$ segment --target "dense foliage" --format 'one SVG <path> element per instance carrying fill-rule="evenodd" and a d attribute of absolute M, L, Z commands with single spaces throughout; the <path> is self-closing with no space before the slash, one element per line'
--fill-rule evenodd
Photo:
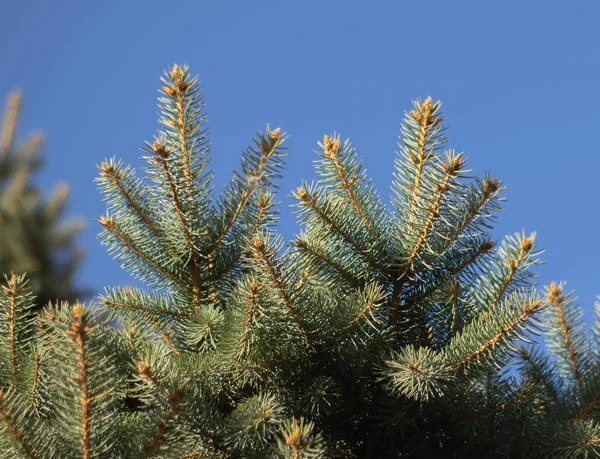
<path fill-rule="evenodd" d="M 320 182 L 302 185 L 294 192 L 301 231 L 288 247 L 275 232 L 275 188 L 283 166 L 285 134 L 268 127 L 243 154 L 241 165 L 222 194 L 214 198 L 208 168 L 210 148 L 199 84 L 186 67 L 175 66 L 164 76 L 160 104 L 162 129 L 156 140 L 146 143 L 144 177 L 115 159 L 101 163 L 99 185 L 109 209 L 101 219 L 103 242 L 130 273 L 147 284 L 147 288 L 110 287 L 101 298 L 101 311 L 81 305 L 52 304 L 36 317 L 26 282 L 20 275 L 8 277 L 1 296 L 3 356 L 0 415 L 0 456 L 33 458 L 110 457 L 138 458 L 247 457 L 309 458 L 464 457 L 598 457 L 600 444 L 597 321 L 593 341 L 585 335 L 580 311 L 562 285 L 551 284 L 542 295 L 534 291 L 532 269 L 539 261 L 533 235 L 517 234 L 496 245 L 489 233 L 501 203 L 502 184 L 495 177 L 469 178 L 464 156 L 447 148 L 440 102 L 416 101 L 403 122 L 390 206 L 381 201 L 349 142 L 335 135 L 324 137 L 316 167 Z M 550 355 L 527 343 L 538 332 L 546 332 Z"/>

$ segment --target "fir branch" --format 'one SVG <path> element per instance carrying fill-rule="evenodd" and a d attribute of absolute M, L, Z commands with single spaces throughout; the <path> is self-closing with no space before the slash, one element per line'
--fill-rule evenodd
<path fill-rule="evenodd" d="M 36 392 L 38 388 L 39 378 L 40 364 L 40 360 L 41 356 L 40 352 L 35 352 L 34 355 L 33 378 L 32 379 L 30 403 L 30 408 L 35 409 L 36 405 Z"/>
<path fill-rule="evenodd" d="M 359 202 L 354 187 L 359 180 L 358 174 L 351 177 L 347 176 L 346 168 L 340 160 L 340 141 L 339 137 L 330 137 L 325 134 L 323 142 L 323 156 L 328 159 L 333 163 L 342 187 L 345 190 L 352 205 L 358 214 L 368 232 L 374 241 L 378 241 L 380 237 L 375 233 L 373 223 L 367 215 L 366 211 Z M 347 149 L 346 144 L 343 149 Z"/>
<path fill-rule="evenodd" d="M 287 293 L 285 282 L 278 274 L 272 259 L 273 253 L 266 245 L 263 239 L 257 236 L 252 240 L 253 248 L 253 257 L 262 260 L 282 300 L 296 323 L 308 346 L 311 351 L 314 351 L 312 340 L 303 322 L 295 308 L 291 299 Z"/>
<path fill-rule="evenodd" d="M 437 185 L 437 193 L 432 205 L 429 208 L 429 215 L 424 226 L 419 231 L 420 235 L 415 246 L 406 261 L 406 268 L 407 272 L 411 269 L 413 261 L 417 258 L 422 247 L 429 235 L 429 233 L 433 226 L 434 222 L 439 215 L 439 208 L 442 200 L 450 190 L 450 183 L 452 179 L 456 177 L 464 166 L 464 162 L 461 154 L 448 158 L 448 163 L 441 162 L 445 173 L 442 183 Z M 402 277 L 407 276 L 405 273 Z"/>
<path fill-rule="evenodd" d="M 5 282 L 0 288 L 0 310 L 3 314 L 0 324 L 0 336 L 6 348 L 5 359 L 0 370 L 0 374 L 7 379 L 5 383 L 15 387 L 22 384 L 18 377 L 19 369 L 26 354 L 27 344 L 33 332 L 35 317 L 33 313 L 34 301 L 28 282 L 23 275 L 17 275 L 12 272 L 10 276 L 4 275 Z"/>
<path fill-rule="evenodd" d="M 350 323 L 343 328 L 342 331 L 343 332 L 347 330 L 360 320 L 377 305 L 376 300 L 376 298 L 374 298 L 370 300 L 369 301 L 365 306 L 350 322 Z"/>
<path fill-rule="evenodd" d="M 509 399 L 485 410 L 479 411 L 468 417 L 468 420 L 471 421 L 477 420 L 487 416 L 494 415 L 503 411 L 507 408 L 518 403 L 521 399 L 531 391 L 532 387 L 528 384 L 523 384 L 519 391 L 515 394 Z"/>
<path fill-rule="evenodd" d="M 558 404 L 560 400 L 560 389 L 557 385 L 557 378 L 553 368 L 550 365 L 547 357 L 538 352 L 533 349 L 527 349 L 522 347 L 518 351 L 519 356 L 526 366 L 520 368 L 520 373 L 525 375 L 529 378 L 534 381 L 545 390 L 553 403 Z"/>
<path fill-rule="evenodd" d="M 173 420 L 183 400 L 185 390 L 185 386 L 180 386 L 169 392 L 169 407 L 163 418 L 159 419 L 156 426 L 156 431 L 152 439 L 145 448 L 142 459 L 149 459 L 153 454 L 163 440 L 167 429 L 169 425 Z"/>
<path fill-rule="evenodd" d="M 158 240 L 162 240 L 162 235 L 159 230 L 146 213 L 133 197 L 132 190 L 127 188 L 126 184 L 122 181 L 123 175 L 127 175 L 128 170 L 122 171 L 119 164 L 115 164 L 112 162 L 102 162 L 100 167 L 101 171 L 100 175 L 110 181 L 120 192 L 127 202 L 127 206 L 134 210 L 136 214 L 144 223 L 149 230 L 151 230 Z"/>
<path fill-rule="evenodd" d="M 3 293 L 8 297 L 9 309 L 9 314 L 7 318 L 9 322 L 9 338 L 10 342 L 11 364 L 12 385 L 16 386 L 17 356 L 16 318 L 16 313 L 15 309 L 18 295 L 20 294 L 16 289 L 17 279 L 14 273 L 8 281 L 8 287 L 3 287 Z"/>
<path fill-rule="evenodd" d="M 238 361 L 242 359 L 244 354 L 248 348 L 250 336 L 250 329 L 253 324 L 254 323 L 258 305 L 257 306 L 258 284 L 253 279 L 248 286 L 249 294 L 245 297 L 248 301 L 248 307 L 242 331 L 238 339 L 235 349 L 234 360 Z"/>
<path fill-rule="evenodd" d="M 587 404 L 583 407 L 571 418 L 574 419 L 578 419 L 576 420 L 582 419 L 588 416 L 589 413 L 598 406 L 600 405 L 600 394 L 599 394 Z"/>
<path fill-rule="evenodd" d="M 77 344 L 79 377 L 77 381 L 80 391 L 81 421 L 81 437 L 82 459 L 89 459 L 91 454 L 90 428 L 91 410 L 91 406 L 92 398 L 89 393 L 88 382 L 88 369 L 91 364 L 87 362 L 86 353 L 86 348 L 87 334 L 91 328 L 87 321 L 87 317 L 83 305 L 79 304 L 74 304 L 72 313 L 73 319 L 71 329 L 67 331 L 67 335 Z"/>
<path fill-rule="evenodd" d="M 435 282 L 419 282 L 420 288 L 424 285 L 424 289 L 411 295 L 407 293 L 408 289 L 407 287 L 403 293 L 406 298 L 403 308 L 404 312 L 410 310 L 416 305 L 430 297 L 442 289 L 448 279 L 454 279 L 475 263 L 484 255 L 489 252 L 494 247 L 495 243 L 489 240 L 483 240 L 471 254 L 462 260 L 460 260 L 462 253 L 453 254 L 452 261 L 456 261 L 458 258 L 459 263 L 452 267 L 447 271 L 445 269 L 440 271 L 440 278 L 443 283 Z"/>
<path fill-rule="evenodd" d="M 575 349 L 571 330 L 572 324 L 567 322 L 565 315 L 565 303 L 566 299 L 563 293 L 563 287 L 558 285 L 554 282 L 551 283 L 547 290 L 545 297 L 556 313 L 558 324 L 560 327 L 564 341 L 564 345 L 567 351 L 572 372 L 575 379 L 580 386 L 582 383 L 582 377 L 577 355 L 579 351 Z"/>
<path fill-rule="evenodd" d="M 117 301 L 116 299 L 106 298 L 102 298 L 101 302 L 105 305 L 110 307 L 117 308 L 124 308 L 144 312 L 149 314 L 147 315 L 167 315 L 176 318 L 186 319 L 191 317 L 192 314 L 175 311 L 164 309 L 165 308 L 148 307 L 141 304 L 137 304 L 134 300 L 128 302 L 124 301 Z"/>
<path fill-rule="evenodd" d="M 501 188 L 500 182 L 498 178 L 491 179 L 487 177 L 483 181 L 481 185 L 482 192 L 474 203 L 469 203 L 466 215 L 463 220 L 451 235 L 445 238 L 445 243 L 437 252 L 434 258 L 429 262 L 432 264 L 447 251 L 450 246 L 459 240 L 460 237 L 467 228 L 475 222 L 486 205 L 493 200 Z"/>
<path fill-rule="evenodd" d="M 37 459 L 32 450 L 29 444 L 25 439 L 25 433 L 23 430 L 19 430 L 17 426 L 13 423 L 14 419 L 12 415 L 8 413 L 5 407 L 5 399 L 6 395 L 4 391 L 0 388 L 0 417 L 13 437 L 17 442 L 23 451 L 29 459 Z"/>
<path fill-rule="evenodd" d="M 473 322 L 466 328 L 450 342 L 450 348 L 456 349 L 459 343 L 475 342 L 468 331 L 478 332 L 482 337 L 491 334 L 488 338 L 473 349 L 457 361 L 452 362 L 454 368 L 458 369 L 465 366 L 474 361 L 480 356 L 494 349 L 502 343 L 514 336 L 531 318 L 535 314 L 541 310 L 544 306 L 543 302 L 539 299 L 535 298 L 528 298 L 522 305 L 521 312 L 518 316 L 514 317 L 516 309 L 511 310 L 514 306 L 509 304 L 502 310 L 497 309 L 490 313 L 487 317 L 481 316 Z M 518 295 L 513 301 L 519 301 Z M 497 325 L 499 325 L 499 330 L 495 332 Z M 510 320 L 511 315 L 515 318 Z M 494 317 L 490 316 L 494 313 Z M 472 347 L 471 343 L 468 347 Z"/>
<path fill-rule="evenodd" d="M 179 141 L 183 162 L 183 168 L 184 180 L 187 190 L 191 190 L 192 184 L 191 150 L 188 137 L 190 129 L 191 120 L 187 120 L 187 115 L 185 95 L 194 85 L 196 81 L 187 79 L 179 66 L 174 65 L 171 71 L 171 77 L 175 86 L 168 89 L 174 92 L 174 98 L 176 102 L 177 112 L 177 122 L 176 129 L 179 135 Z M 165 92 L 170 95 L 170 91 L 166 91 L 167 87 L 165 87 Z"/>
<path fill-rule="evenodd" d="M 353 247 L 355 251 L 367 260 L 368 260 L 372 267 L 381 272 L 389 276 L 390 274 L 387 268 L 379 263 L 368 251 L 363 248 L 327 214 L 326 210 L 319 206 L 315 197 L 307 192 L 304 188 L 301 187 L 296 190 L 296 196 L 303 206 L 313 209 L 320 219 L 326 223 L 342 237 L 349 245 Z"/>
<path fill-rule="evenodd" d="M 300 251 L 308 254 L 315 259 L 332 268 L 336 272 L 340 274 L 348 283 L 352 287 L 360 286 L 360 282 L 340 264 L 328 257 L 320 250 L 311 243 L 307 238 L 297 237 L 293 242 L 293 246 L 297 248 Z"/>
<path fill-rule="evenodd" d="M 261 197 L 258 201 L 259 205 L 259 212 L 251 228 L 248 233 L 248 238 L 253 238 L 258 230 L 260 228 L 266 213 L 266 211 L 270 204 L 268 198 Z M 213 275 L 213 279 L 215 282 L 221 280 L 236 264 L 241 258 L 243 254 L 243 246 L 240 246 L 235 253 L 230 259 L 228 263 L 219 271 Z M 226 235 L 223 232 L 223 237 Z"/>
<path fill-rule="evenodd" d="M 149 327 L 154 329 L 157 330 L 163 340 L 172 350 L 175 354 L 179 355 L 180 353 L 176 346 L 171 339 L 168 334 L 158 327 L 156 323 L 151 323 L 153 324 L 149 324 Z"/>
<path fill-rule="evenodd" d="M 352 327 L 375 309 L 379 308 L 381 305 L 381 301 L 385 298 L 386 294 L 380 289 L 375 288 L 366 288 L 364 292 L 365 296 L 368 300 L 365 305 L 349 322 L 341 331 L 344 333 Z"/>
<path fill-rule="evenodd" d="M 420 191 L 421 179 L 423 168 L 429 157 L 427 151 L 429 132 L 440 124 L 441 118 L 433 117 L 439 108 L 439 103 L 433 104 L 431 97 L 429 97 L 421 104 L 416 103 L 415 107 L 417 110 L 412 110 L 411 115 L 419 126 L 419 131 L 417 143 L 417 151 L 409 155 L 410 160 L 415 164 L 415 177 L 411 187 L 412 193 L 412 197 L 410 201 L 409 215 L 414 215 L 414 208 L 417 204 L 418 200 L 418 195 Z"/>
<path fill-rule="evenodd" d="M 256 180 L 260 180 L 269 161 L 285 139 L 285 135 L 282 136 L 280 128 L 271 131 L 268 127 L 267 129 L 268 140 L 261 136 L 261 155 L 258 165 L 254 171 L 248 171 L 248 183 L 246 189 L 233 212 L 229 213 L 224 226 L 211 243 L 203 252 L 204 255 L 208 256 L 214 253 L 233 226 L 235 222 L 253 194 L 257 186 L 250 182 L 250 174 L 256 177 Z"/>
<path fill-rule="evenodd" d="M 185 213 L 179 193 L 176 185 L 174 176 L 169 165 L 168 157 L 157 157 L 156 162 L 162 166 L 170 192 L 168 196 L 173 200 L 175 212 L 179 219 L 189 248 L 192 252 L 196 249 L 187 220 L 186 219 Z M 153 146 L 154 150 L 164 150 L 167 148 L 156 141 Z"/>
<path fill-rule="evenodd" d="M 161 266 L 147 254 L 130 238 L 120 229 L 114 216 L 105 217 L 103 216 L 99 218 L 99 223 L 103 226 L 107 233 L 112 234 L 128 248 L 151 268 L 162 275 L 167 279 L 175 283 L 181 284 L 182 280 L 175 277 L 173 273 L 169 272 L 166 268 Z M 183 284 L 187 289 L 191 290 L 194 287 L 184 282 Z"/>
<path fill-rule="evenodd" d="M 454 337 L 458 333 L 460 324 L 459 323 L 460 320 L 458 304 L 459 295 L 458 288 L 458 283 L 455 278 L 451 282 L 451 294 L 450 301 L 451 305 L 452 321 L 450 337 Z"/>
<path fill-rule="evenodd" d="M 533 248 L 534 238 L 534 234 L 529 237 L 519 237 L 520 249 L 518 253 L 518 257 L 514 260 L 508 259 L 508 266 L 509 270 L 504 278 L 502 283 L 489 307 L 488 305 L 488 310 L 498 305 L 508 287 L 513 283 L 513 279 L 516 273 L 523 261 L 531 252 Z"/>

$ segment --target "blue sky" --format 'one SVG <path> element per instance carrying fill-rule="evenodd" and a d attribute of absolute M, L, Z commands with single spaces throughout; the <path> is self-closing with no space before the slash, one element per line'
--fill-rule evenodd
<path fill-rule="evenodd" d="M 288 240 L 297 228 L 287 195 L 304 179 L 311 179 L 316 142 L 334 130 L 352 139 L 383 197 L 388 197 L 400 120 L 414 98 L 430 96 L 443 101 L 448 118 L 450 146 L 468 155 L 470 168 L 479 176 L 488 171 L 504 180 L 508 200 L 493 236 L 497 238 L 519 231 L 538 231 L 537 245 L 546 248 L 540 283 L 564 279 L 577 293 L 589 316 L 600 287 L 600 262 L 598 195 L 599 148 L 593 139 L 600 123 L 599 59 L 600 37 L 597 24 L 600 8 L 598 2 L 486 2 L 222 1 L 202 2 L 34 1 L 2 2 L 2 19 L 0 90 L 2 98 L 13 87 L 23 88 L 25 100 L 21 134 L 37 127 L 47 131 L 46 166 L 37 180 L 46 191 L 60 179 L 69 182 L 72 191 L 68 214 L 86 217 L 89 226 L 79 241 L 88 251 L 77 282 L 98 292 L 106 285 L 130 283 L 132 279 L 108 256 L 96 237 L 100 227 L 95 221 L 106 209 L 93 182 L 100 161 L 113 155 L 139 167 L 140 147 L 156 133 L 156 96 L 162 69 L 186 62 L 201 79 L 208 108 L 217 191 L 229 177 L 232 167 L 237 167 L 240 152 L 268 122 L 290 133 L 288 167 L 281 185 L 281 231 Z"/>

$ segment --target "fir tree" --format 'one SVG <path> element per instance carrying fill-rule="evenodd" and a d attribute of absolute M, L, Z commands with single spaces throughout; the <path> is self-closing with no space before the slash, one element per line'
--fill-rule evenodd
<path fill-rule="evenodd" d="M 83 254 L 82 249 L 76 245 L 75 237 L 83 228 L 82 220 L 63 221 L 62 216 L 68 195 L 68 186 L 62 182 L 48 198 L 42 200 L 40 192 L 32 182 L 32 174 L 38 170 L 42 164 L 41 151 L 44 141 L 43 135 L 39 133 L 31 134 L 23 144 L 16 144 L 17 129 L 22 97 L 20 92 L 14 91 L 9 95 L 5 114 L 0 134 L 0 272 L 27 273 L 38 302 L 40 306 L 59 299 L 73 301 L 86 293 L 73 287 L 73 277 Z"/>
<path fill-rule="evenodd" d="M 440 102 L 417 101 L 403 123 L 390 207 L 380 200 L 349 141 L 325 135 L 316 165 L 321 181 L 300 186 L 294 194 L 302 230 L 286 248 L 275 231 L 275 189 L 283 164 L 285 134 L 268 127 L 242 155 L 241 165 L 222 194 L 214 199 L 208 167 L 210 148 L 199 84 L 186 67 L 173 66 L 164 76 L 160 104 L 162 132 L 145 147 L 145 177 L 114 159 L 101 163 L 99 183 L 108 205 L 108 214 L 100 218 L 104 243 L 127 270 L 147 284 L 148 288 L 110 287 L 101 298 L 102 311 L 80 305 L 51 304 L 36 318 L 27 284 L 21 276 L 8 276 L 0 300 L 4 320 L 0 335 L 6 349 L 0 383 L 0 449 L 2 457 L 259 458 L 514 457 L 593 457 L 599 454 L 597 354 L 585 337 L 578 310 L 560 285 L 551 284 L 542 296 L 533 289 L 533 268 L 539 261 L 533 235 L 515 234 L 497 246 L 489 237 L 501 200 L 502 185 L 496 178 L 469 179 L 464 155 L 447 149 Z M 542 330 L 549 334 L 551 357 L 521 343 Z"/>

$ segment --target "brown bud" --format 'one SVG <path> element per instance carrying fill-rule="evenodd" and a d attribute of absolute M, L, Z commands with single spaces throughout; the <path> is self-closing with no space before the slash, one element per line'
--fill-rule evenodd
<path fill-rule="evenodd" d="M 169 86 L 163 86 L 163 91 L 170 97 L 174 98 L 176 93 L 175 89 Z"/>
<path fill-rule="evenodd" d="M 410 113 L 413 118 L 417 121 L 421 121 L 422 117 L 422 116 L 418 111 L 414 110 L 413 109 Z"/>
<path fill-rule="evenodd" d="M 296 247 L 304 247 L 306 244 L 306 242 L 302 239 L 297 238 L 291 243 Z"/>
<path fill-rule="evenodd" d="M 261 250 L 264 248 L 264 241 L 260 238 L 257 236 L 256 235 L 253 239 L 253 244 L 256 249 Z"/>
<path fill-rule="evenodd" d="M 99 223 L 103 226 L 110 229 L 111 228 L 113 228 L 116 222 L 113 216 L 105 217 L 106 216 L 101 216 L 99 220 Z"/>
<path fill-rule="evenodd" d="M 270 147 L 266 140 L 263 138 L 261 141 L 261 149 L 263 153 L 268 154 L 270 151 Z"/>
<path fill-rule="evenodd" d="M 298 187 L 296 191 L 299 198 L 303 201 L 307 201 L 308 199 L 308 195 L 306 191 L 301 187 Z"/>
<path fill-rule="evenodd" d="M 259 207 L 263 208 L 263 209 L 267 207 L 269 204 L 269 200 L 267 195 L 266 194 L 262 194 L 258 199 L 258 203 Z"/>
<path fill-rule="evenodd" d="M 281 136 L 281 130 L 280 128 L 276 128 L 276 129 L 271 131 L 269 135 L 272 142 L 277 142 L 280 140 Z"/>
<path fill-rule="evenodd" d="M 290 435 L 285 435 L 285 442 L 287 445 L 295 447 L 296 449 L 300 447 L 301 439 L 301 431 L 299 426 L 296 426 L 293 431 Z"/>
<path fill-rule="evenodd" d="M 139 361 L 137 364 L 138 373 L 142 376 L 145 377 L 148 373 L 150 369 L 150 367 L 146 364 L 143 362 Z"/>
<path fill-rule="evenodd" d="M 258 286 L 256 282 L 256 281 L 253 280 L 250 284 L 249 288 L 252 295 L 256 295 L 258 291 Z"/>
<path fill-rule="evenodd" d="M 447 184 L 435 184 L 434 187 L 435 191 L 439 193 L 444 193 L 449 189 L 449 185 Z"/>
<path fill-rule="evenodd" d="M 82 317 L 84 313 L 85 309 L 83 305 L 80 303 L 76 303 L 72 308 L 72 316 L 74 319 L 78 319 Z"/>
<path fill-rule="evenodd" d="M 162 158 L 166 158 L 168 157 L 170 153 L 169 149 L 158 140 L 155 140 L 152 145 L 152 149 L 156 154 Z"/>
<path fill-rule="evenodd" d="M 428 117 L 431 113 L 433 108 L 433 104 L 432 99 L 429 95 L 423 103 L 422 106 L 422 110 L 426 117 L 427 116 Z"/>
<path fill-rule="evenodd" d="M 495 242 L 491 240 L 486 240 L 481 244 L 481 248 L 480 249 L 482 253 L 485 253 L 489 251 L 495 246 Z"/>
<path fill-rule="evenodd" d="M 421 158 L 420 156 L 413 153 L 409 153 L 409 160 L 414 163 L 417 167 L 421 162 Z"/>
<path fill-rule="evenodd" d="M 324 153 L 326 157 L 331 158 L 335 157 L 339 150 L 340 146 L 340 140 L 335 138 L 330 137 L 325 134 L 323 143 L 324 149 Z"/>
<path fill-rule="evenodd" d="M 445 171 L 447 174 L 453 177 L 457 176 L 464 166 L 466 162 L 463 160 L 462 153 L 458 154 L 449 158 L 448 163 L 442 163 Z"/>
<path fill-rule="evenodd" d="M 545 296 L 549 302 L 553 303 L 558 304 L 563 302 L 564 298 L 563 293 L 563 287 L 555 282 L 554 281 L 550 283 L 547 289 L 547 294 L 546 292 Z"/>
<path fill-rule="evenodd" d="M 184 80 L 179 80 L 179 83 L 178 81 L 177 86 L 181 94 L 185 94 L 185 93 L 191 86 L 191 82 L 183 81 Z"/>
<path fill-rule="evenodd" d="M 101 170 L 100 175 L 103 177 L 113 177 L 115 172 L 115 170 L 114 166 L 106 162 L 102 162 L 100 168 Z"/>
<path fill-rule="evenodd" d="M 522 254 L 524 255 L 528 253 L 532 250 L 533 246 L 534 238 L 531 236 L 526 238 L 522 238 L 520 241 L 520 245 Z"/>
<path fill-rule="evenodd" d="M 489 179 L 484 181 L 483 184 L 483 190 L 485 195 L 489 197 L 491 195 L 495 193 L 499 190 L 500 186 L 500 183 L 498 178 L 492 178 L 494 179 Z"/>
<path fill-rule="evenodd" d="M 171 76 L 173 80 L 177 82 L 179 80 L 182 78 L 182 72 L 180 67 L 176 64 L 172 67 L 171 74 Z"/>

